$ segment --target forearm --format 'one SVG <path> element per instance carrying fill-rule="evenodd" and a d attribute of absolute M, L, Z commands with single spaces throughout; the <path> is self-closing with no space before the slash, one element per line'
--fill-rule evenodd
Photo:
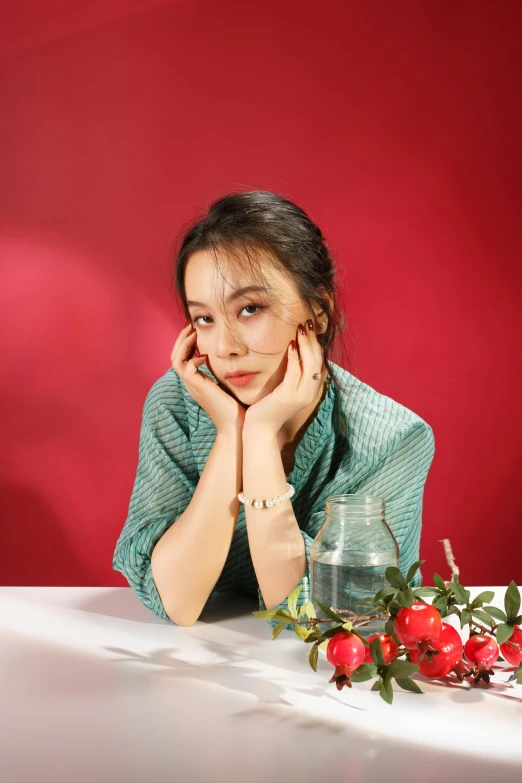
<path fill-rule="evenodd" d="M 155 583 L 168 616 L 178 625 L 191 625 L 197 620 L 223 569 L 233 539 L 239 508 L 238 493 L 241 489 L 242 455 L 242 437 L 240 432 L 218 433 L 191 501 L 183 513 L 157 542 L 151 557 L 151 567 Z"/>
<path fill-rule="evenodd" d="M 289 498 L 269 508 L 256 509 L 252 506 L 245 505 L 245 518 L 252 561 L 266 608 L 271 608 L 281 603 L 297 585 L 306 572 L 307 565 L 304 541 Z M 287 491 L 286 480 L 277 436 L 249 428 L 246 423 L 243 432 L 243 492 L 248 498 L 265 499 L 275 497 Z"/>

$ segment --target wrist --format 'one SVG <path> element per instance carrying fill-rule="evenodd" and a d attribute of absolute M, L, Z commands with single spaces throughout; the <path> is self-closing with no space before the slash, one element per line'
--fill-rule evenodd
<path fill-rule="evenodd" d="M 254 424 L 249 424 L 245 422 L 242 432 L 242 436 L 243 442 L 247 441 L 264 442 L 268 443 L 277 442 L 277 433 L 267 429 L 266 426 Z"/>

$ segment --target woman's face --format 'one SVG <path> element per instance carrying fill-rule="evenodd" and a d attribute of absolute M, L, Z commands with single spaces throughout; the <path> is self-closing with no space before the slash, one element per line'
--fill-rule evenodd
<path fill-rule="evenodd" d="M 245 405 L 253 404 L 276 388 L 282 382 L 286 370 L 288 345 L 292 339 L 297 341 L 296 332 L 299 323 L 303 323 L 311 316 L 301 301 L 295 288 L 279 271 L 268 265 L 266 271 L 267 283 L 277 294 L 275 302 L 270 300 L 262 290 L 245 291 L 238 295 L 237 290 L 253 284 L 252 280 L 242 276 L 241 271 L 236 271 L 237 278 L 229 277 L 226 266 L 224 271 L 225 281 L 217 269 L 212 255 L 206 251 L 197 251 L 191 255 L 185 273 L 185 289 L 191 320 L 197 332 L 196 342 L 199 353 L 208 355 L 206 364 L 223 387 Z M 225 374 L 238 371 L 256 373 L 249 382 L 241 386 L 233 384 Z M 224 306 L 229 322 L 222 316 Z M 229 284 L 228 279 L 233 281 L 233 287 Z"/>

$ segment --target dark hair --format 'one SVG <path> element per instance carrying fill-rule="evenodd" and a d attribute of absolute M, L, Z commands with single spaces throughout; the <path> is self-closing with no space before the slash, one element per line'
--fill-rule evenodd
<path fill-rule="evenodd" d="M 173 279 L 186 321 L 190 319 L 185 288 L 185 271 L 191 255 L 196 251 L 203 250 L 212 252 L 216 261 L 216 270 L 220 269 L 219 253 L 226 257 L 228 268 L 248 268 L 254 283 L 269 287 L 263 273 L 263 268 L 271 264 L 294 284 L 302 301 L 312 315 L 312 303 L 318 304 L 328 317 L 327 332 L 317 334 L 327 368 L 337 340 L 341 343 L 349 368 L 351 363 L 343 338 L 344 316 L 337 305 L 337 287 L 334 260 L 325 238 L 319 228 L 301 208 L 287 198 L 269 191 L 255 190 L 227 194 L 213 201 L 203 214 L 184 224 L 172 248 Z M 268 298 L 278 299 L 277 291 L 272 287 Z M 325 292 L 333 295 L 334 303 L 332 308 Z M 224 298 L 221 310 L 225 318 Z"/>

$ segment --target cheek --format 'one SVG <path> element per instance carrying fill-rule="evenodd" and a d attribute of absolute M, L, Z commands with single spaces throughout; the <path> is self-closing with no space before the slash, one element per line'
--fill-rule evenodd
<path fill-rule="evenodd" d="M 252 324 L 248 330 L 243 335 L 246 345 L 258 350 L 274 353 L 280 353 L 285 351 L 288 344 L 293 337 L 286 324 L 268 319 L 263 323 Z"/>

